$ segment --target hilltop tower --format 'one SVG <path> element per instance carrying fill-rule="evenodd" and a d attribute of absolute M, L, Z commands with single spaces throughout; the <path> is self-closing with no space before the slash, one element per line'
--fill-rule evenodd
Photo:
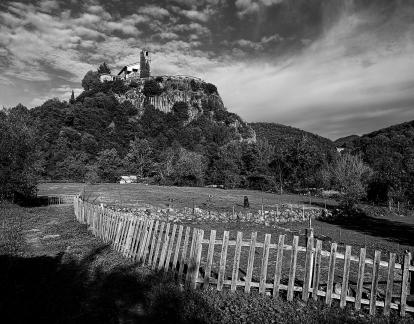
<path fill-rule="evenodd" d="M 140 78 L 146 78 L 150 76 L 150 58 L 149 51 L 145 49 L 142 49 L 140 53 Z"/>

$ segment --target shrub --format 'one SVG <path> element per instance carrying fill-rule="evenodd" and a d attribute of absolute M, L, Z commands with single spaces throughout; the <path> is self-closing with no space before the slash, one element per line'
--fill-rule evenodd
<path fill-rule="evenodd" d="M 162 92 L 162 90 L 158 83 L 154 80 L 146 80 L 144 84 L 143 94 L 147 97 L 157 96 L 161 94 Z"/>

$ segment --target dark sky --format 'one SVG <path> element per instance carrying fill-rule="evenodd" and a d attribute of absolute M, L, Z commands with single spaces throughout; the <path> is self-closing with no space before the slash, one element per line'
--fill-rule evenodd
<path fill-rule="evenodd" d="M 249 121 L 266 121 L 291 125 L 334 139 L 345 135 L 366 133 L 392 124 L 414 119 L 414 0 L 177 0 L 163 1 L 107 0 L 81 1 L 76 0 L 4 1 L 0 2 L 0 106 L 9 107 L 21 103 L 33 108 L 52 96 L 67 100 L 73 88 L 77 94 L 81 91 L 80 82 L 84 74 L 104 61 L 116 72 L 121 66 L 138 61 L 140 48 L 145 47 L 152 52 L 152 74 L 185 74 L 197 76 L 216 84 L 227 108 Z"/>

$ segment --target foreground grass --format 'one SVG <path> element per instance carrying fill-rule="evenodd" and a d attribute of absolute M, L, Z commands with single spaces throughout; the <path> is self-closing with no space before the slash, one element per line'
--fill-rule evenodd
<path fill-rule="evenodd" d="M 413 323 L 410 317 L 403 320 L 397 317 L 387 319 L 382 317 L 372 318 L 363 313 L 355 313 L 351 310 L 341 310 L 336 307 L 329 308 L 320 303 L 304 303 L 298 299 L 293 302 L 253 293 L 248 295 L 241 292 L 232 293 L 228 291 L 218 292 L 214 289 L 202 290 L 189 290 L 183 287 L 172 278 L 132 263 L 92 236 L 85 227 L 74 220 L 72 207 L 21 208 L 3 204 L 0 209 L 0 219 L 5 219 L 20 232 L 18 242 L 12 250 L 3 250 L 0 259 L 0 318 L 3 323 L 154 323 L 342 323 Z"/>

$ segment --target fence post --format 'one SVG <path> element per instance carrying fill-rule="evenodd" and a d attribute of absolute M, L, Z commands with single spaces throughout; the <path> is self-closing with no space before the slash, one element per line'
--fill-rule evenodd
<path fill-rule="evenodd" d="M 309 297 L 309 289 L 311 285 L 312 280 L 313 262 L 313 241 L 314 241 L 313 237 L 313 233 L 311 230 L 307 239 L 306 253 L 305 266 L 305 271 L 303 284 L 302 293 L 302 300 L 307 301 Z"/>
<path fill-rule="evenodd" d="M 403 267 L 402 272 L 403 270 L 402 279 L 401 292 L 400 311 L 400 315 L 404 317 L 406 313 L 407 297 L 409 290 L 409 280 L 410 274 L 409 267 L 411 263 L 411 254 L 410 252 L 406 252 L 404 256 L 404 260 Z"/>

